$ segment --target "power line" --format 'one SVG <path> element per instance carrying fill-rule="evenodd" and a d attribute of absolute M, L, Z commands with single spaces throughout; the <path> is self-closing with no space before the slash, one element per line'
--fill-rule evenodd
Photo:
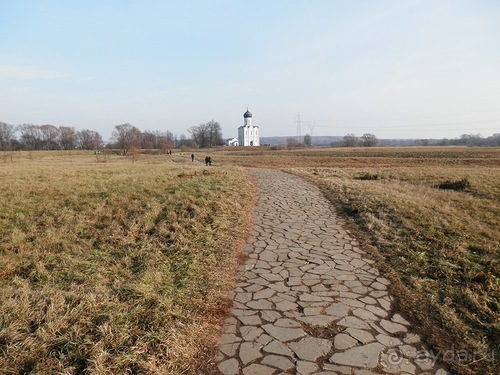
<path fill-rule="evenodd" d="M 297 121 L 296 119 L 297 127 L 297 139 L 299 143 L 302 143 L 301 136 L 301 123 L 304 121 L 301 121 L 300 117 L 300 113 L 298 113 L 297 116 Z"/>

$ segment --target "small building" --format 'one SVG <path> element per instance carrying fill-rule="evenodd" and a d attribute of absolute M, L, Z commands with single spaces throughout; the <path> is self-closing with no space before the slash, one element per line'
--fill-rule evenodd
<path fill-rule="evenodd" d="M 226 140 L 226 145 L 229 146 L 239 146 L 239 142 L 237 138 L 231 138 Z"/>
<path fill-rule="evenodd" d="M 260 144 L 259 131 L 259 127 L 252 124 L 252 116 L 247 107 L 247 111 L 243 114 L 244 120 L 244 125 L 238 128 L 238 142 L 240 146 L 259 146 Z"/>

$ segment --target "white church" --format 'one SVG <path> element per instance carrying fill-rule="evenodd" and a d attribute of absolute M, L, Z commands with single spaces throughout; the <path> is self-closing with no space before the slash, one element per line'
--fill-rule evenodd
<path fill-rule="evenodd" d="M 243 114 L 244 120 L 244 124 L 238 128 L 238 142 L 240 146 L 260 146 L 259 133 L 259 127 L 252 125 L 252 116 L 247 107 L 247 111 Z"/>

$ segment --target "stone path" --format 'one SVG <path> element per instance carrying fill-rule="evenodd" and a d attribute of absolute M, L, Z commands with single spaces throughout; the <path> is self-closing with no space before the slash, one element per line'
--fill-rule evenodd
<path fill-rule="evenodd" d="M 357 243 L 344 228 L 344 223 L 316 187 L 295 176 L 277 170 L 252 170 L 259 183 L 260 195 L 253 219 L 254 228 L 246 248 L 249 258 L 239 271 L 232 315 L 228 317 L 221 337 L 217 362 L 218 369 L 223 375 L 330 374 L 448 374 L 435 365 L 432 354 L 423 347 L 419 336 L 411 332 L 411 326 L 401 315 L 392 313 L 392 298 L 386 289 L 390 282 L 380 275 Z"/>

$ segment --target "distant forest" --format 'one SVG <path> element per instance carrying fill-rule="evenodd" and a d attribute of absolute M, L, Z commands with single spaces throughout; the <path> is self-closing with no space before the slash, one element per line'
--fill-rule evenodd
<path fill-rule="evenodd" d="M 104 142 L 101 136 L 97 131 L 85 129 L 81 130 L 65 126 L 23 124 L 16 126 L 0 122 L 0 151 L 29 150 L 72 150 L 77 149 L 92 150 L 105 148 L 114 149 L 120 149 L 124 155 L 128 153 L 130 149 L 156 149 L 165 151 L 174 148 L 205 148 L 225 145 L 225 141 L 220 124 L 212 120 L 188 129 L 189 138 L 182 133 L 179 137 L 168 131 L 143 131 L 128 123 L 115 126 L 110 142 Z M 260 137 L 260 144 L 275 147 L 297 148 L 304 147 L 354 147 L 401 146 L 500 146 L 500 132 L 484 138 L 481 134 L 462 134 L 459 138 L 449 139 L 378 139 L 375 135 L 367 133 L 359 137 L 353 134 L 348 134 L 344 136 L 312 136 L 308 134 L 298 137 Z"/>
<path fill-rule="evenodd" d="M 301 137 L 296 136 L 292 137 L 260 137 L 260 144 L 277 147 L 307 147 L 311 146 L 320 147 L 362 147 L 385 146 L 491 146 L 500 146 L 500 133 L 496 133 L 491 136 L 485 137 L 479 134 L 464 134 L 457 138 L 449 139 L 450 138 L 436 139 L 429 138 L 423 139 L 378 139 L 374 134 L 365 134 L 359 137 L 353 134 L 348 134 L 344 136 L 310 136 L 307 134 Z"/>

